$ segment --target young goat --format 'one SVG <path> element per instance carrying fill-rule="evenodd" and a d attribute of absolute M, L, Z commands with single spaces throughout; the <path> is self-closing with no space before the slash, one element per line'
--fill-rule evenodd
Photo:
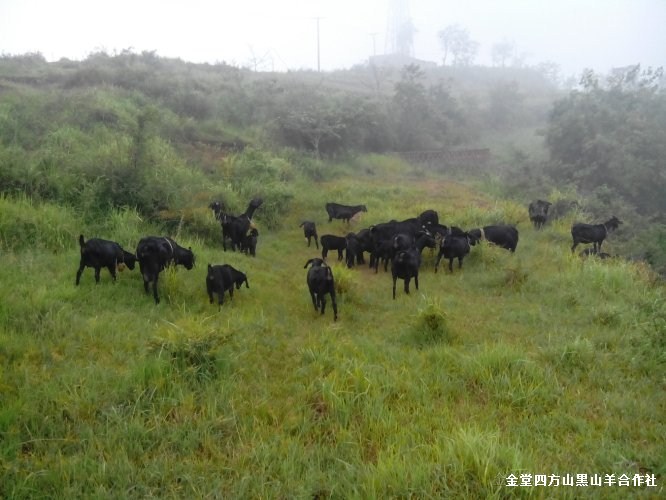
<path fill-rule="evenodd" d="M 319 249 L 318 237 L 315 222 L 309 221 L 304 221 L 298 226 L 303 228 L 304 236 L 307 241 L 309 248 L 311 243 L 311 239 L 314 238 L 315 244 L 317 249 Z"/>

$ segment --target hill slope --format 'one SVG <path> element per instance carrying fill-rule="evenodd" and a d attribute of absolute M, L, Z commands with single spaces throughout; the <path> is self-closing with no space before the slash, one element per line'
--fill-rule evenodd
<path fill-rule="evenodd" d="M 113 285 L 107 273 L 96 286 L 90 269 L 84 273 L 80 287 L 73 286 L 78 260 L 77 233 L 114 239 L 132 250 L 141 236 L 162 232 L 146 224 L 132 210 L 116 211 L 100 226 L 87 226 L 79 214 L 62 207 L 9 198 L 0 199 L 0 219 L 4 260 L 0 293 L 0 436 L 0 496 L 11 498 L 43 496 L 384 498 L 391 497 L 481 498 L 531 495 L 577 497 L 582 488 L 506 487 L 509 474 L 628 474 L 656 474 L 658 488 L 588 487 L 584 493 L 605 498 L 663 494 L 666 401 L 663 390 L 666 317 L 663 286 L 653 282 L 646 268 L 620 261 L 582 261 L 568 253 L 570 220 L 562 220 L 537 233 L 529 226 L 524 207 L 490 197 L 459 183 L 395 171 L 300 186 L 280 229 L 261 228 L 257 258 L 222 251 L 219 242 L 188 231 L 187 224 L 173 237 L 196 252 L 197 264 L 193 271 L 167 270 L 160 280 L 161 305 L 144 293 L 139 272 L 124 272 Z M 392 218 L 408 218 L 427 208 L 437 209 L 443 222 L 469 228 L 500 221 L 517 222 L 521 235 L 516 255 L 484 245 L 473 248 L 462 270 L 433 272 L 434 255 L 425 250 L 419 290 L 392 300 L 390 274 L 332 264 L 339 288 L 340 319 L 334 324 L 330 310 L 322 318 L 313 311 L 305 284 L 304 262 L 318 253 L 304 244 L 299 221 L 313 218 L 321 234 L 341 234 Z M 205 291 L 206 264 L 225 262 L 247 272 L 251 288 L 238 290 L 222 308 L 209 304 Z M 369 211 L 351 225 L 325 222 L 324 202 L 366 203 Z"/>

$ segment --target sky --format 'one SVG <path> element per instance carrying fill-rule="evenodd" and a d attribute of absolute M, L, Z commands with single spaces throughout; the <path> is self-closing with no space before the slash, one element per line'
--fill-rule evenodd
<path fill-rule="evenodd" d="M 440 63 L 443 55 L 437 33 L 447 26 L 457 24 L 467 29 L 471 39 L 479 43 L 476 64 L 492 65 L 491 51 L 494 44 L 505 41 L 513 44 L 516 53 L 530 66 L 549 61 L 557 64 L 563 77 L 578 75 L 586 67 L 605 74 L 612 68 L 640 63 L 644 67 L 666 66 L 666 0 L 215 0 L 0 0 L 0 54 L 11 55 L 39 52 L 50 62 L 64 58 L 80 60 L 99 50 L 112 54 L 128 49 L 134 52 L 153 51 L 159 56 L 179 58 L 191 62 L 227 63 L 268 71 L 311 69 L 329 70 L 346 68 L 365 62 L 370 55 L 386 53 L 390 47 L 391 19 L 400 14 L 411 19 L 417 31 L 414 38 L 414 57 Z"/>

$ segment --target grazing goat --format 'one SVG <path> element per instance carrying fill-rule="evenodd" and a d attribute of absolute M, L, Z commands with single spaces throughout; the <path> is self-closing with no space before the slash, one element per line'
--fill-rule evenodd
<path fill-rule="evenodd" d="M 79 285 L 81 276 L 86 267 L 92 267 L 95 271 L 95 280 L 98 284 L 100 280 L 100 271 L 102 267 L 106 267 L 109 271 L 115 283 L 116 279 L 116 269 L 122 271 L 126 265 L 130 270 L 134 270 L 136 259 L 135 255 L 126 251 L 117 243 L 112 241 L 94 238 L 84 242 L 84 237 L 81 233 L 79 237 L 80 253 L 81 256 L 79 268 L 76 274 L 76 285 Z"/>
<path fill-rule="evenodd" d="M 326 295 L 330 294 L 334 316 L 334 321 L 337 321 L 338 314 L 336 301 L 334 277 L 331 268 L 327 266 L 322 259 L 314 258 L 307 261 L 304 268 L 311 266 L 308 270 L 306 280 L 313 305 L 316 311 L 321 310 L 321 315 L 325 313 L 326 299 Z"/>
<path fill-rule="evenodd" d="M 317 249 L 319 249 L 318 237 L 315 222 L 309 221 L 304 221 L 298 226 L 303 228 L 304 232 L 304 236 L 307 241 L 309 248 L 311 244 L 311 239 L 314 238 L 315 244 Z"/>
<path fill-rule="evenodd" d="M 453 260 L 457 258 L 459 263 L 459 269 L 462 268 L 462 264 L 464 257 L 470 252 L 470 242 L 472 239 L 469 234 L 456 227 L 451 227 L 447 235 L 445 235 L 440 244 L 440 250 L 435 265 L 435 272 L 437 272 L 439 263 L 442 257 L 443 257 L 449 260 L 449 268 L 450 272 L 453 272 Z"/>
<path fill-rule="evenodd" d="M 343 260 L 343 253 L 347 247 L 347 242 L 346 238 L 338 236 L 332 235 L 326 234 L 328 235 L 323 235 L 320 239 L 322 247 L 322 259 L 326 259 L 329 250 L 338 250 L 338 260 Z"/>
<path fill-rule="evenodd" d="M 404 292 L 409 295 L 409 284 L 412 277 L 414 278 L 415 287 L 418 291 L 418 273 L 421 261 L 421 255 L 417 248 L 413 247 L 406 250 L 401 250 L 397 252 L 392 261 L 391 269 L 393 282 L 393 286 L 392 291 L 394 300 L 396 297 L 396 283 L 398 278 L 404 279 Z"/>
<path fill-rule="evenodd" d="M 149 284 L 152 282 L 153 294 L 156 305 L 160 302 L 157 290 L 157 285 L 159 274 L 161 271 L 171 264 L 176 265 L 182 265 L 189 270 L 193 268 L 195 260 L 194 255 L 191 248 L 186 249 L 178 245 L 173 239 L 166 237 L 149 236 L 141 239 L 138 243 L 136 253 L 144 283 L 145 292 L 149 294 Z"/>
<path fill-rule="evenodd" d="M 534 200 L 529 204 L 528 209 L 529 217 L 535 228 L 539 229 L 546 223 L 549 209 L 552 204 L 551 202 L 540 200 Z"/>
<path fill-rule="evenodd" d="M 361 205 L 349 206 L 336 203 L 328 202 L 325 206 L 326 211 L 329 217 L 329 223 L 334 219 L 341 219 L 349 223 L 350 219 L 355 215 L 360 212 L 367 212 L 367 209 L 365 205 Z"/>
<path fill-rule="evenodd" d="M 613 215 L 611 218 L 602 224 L 593 225 L 582 223 L 577 223 L 572 226 L 571 232 L 573 240 L 573 244 L 570 251 L 573 253 L 577 245 L 581 243 L 586 244 L 592 243 L 595 252 L 600 252 L 602 244 L 608 233 L 617 229 L 622 222 Z"/>
<path fill-rule="evenodd" d="M 469 230 L 468 234 L 472 239 L 471 243 L 474 244 L 481 240 L 485 240 L 509 251 L 514 252 L 517 246 L 519 238 L 518 230 L 514 226 L 506 225 L 492 225 L 490 226 L 485 226 L 482 228 Z"/>
<path fill-rule="evenodd" d="M 249 283 L 246 274 L 239 271 L 227 264 L 219 265 L 214 265 L 208 264 L 208 270 L 206 280 L 207 291 L 211 305 L 214 301 L 214 293 L 218 293 L 218 305 L 223 305 L 223 297 L 225 292 L 229 291 L 230 300 L 233 299 L 234 286 L 239 290 L 244 282 L 249 289 Z"/>

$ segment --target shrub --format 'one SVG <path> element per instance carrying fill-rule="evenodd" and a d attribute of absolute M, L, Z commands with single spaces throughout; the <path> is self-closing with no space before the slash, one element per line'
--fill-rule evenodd
<path fill-rule="evenodd" d="M 416 320 L 411 331 L 411 338 L 417 345 L 422 346 L 443 342 L 449 343 L 453 340 L 454 336 L 448 324 L 446 314 L 437 300 L 425 298 L 425 304 L 420 307 L 416 315 Z"/>

